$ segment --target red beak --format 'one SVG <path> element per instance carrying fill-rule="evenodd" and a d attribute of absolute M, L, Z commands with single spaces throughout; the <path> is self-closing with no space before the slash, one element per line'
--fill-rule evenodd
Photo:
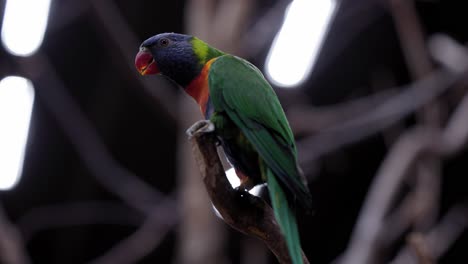
<path fill-rule="evenodd" d="M 135 58 L 135 65 L 137 69 L 141 75 L 156 74 L 160 72 L 153 58 L 153 57 L 149 51 L 145 49 L 141 49 L 138 53 Z"/>

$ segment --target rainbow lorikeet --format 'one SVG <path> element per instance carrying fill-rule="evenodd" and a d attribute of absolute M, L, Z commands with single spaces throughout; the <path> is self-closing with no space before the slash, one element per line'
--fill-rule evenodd
<path fill-rule="evenodd" d="M 253 65 L 244 59 L 227 54 L 210 46 L 196 37 L 173 33 L 162 33 L 145 40 L 141 45 L 135 60 L 136 67 L 142 75 L 153 74 L 162 74 L 170 78 L 181 87 L 199 104 L 202 114 L 214 124 L 216 133 L 227 157 L 235 169 L 241 181 L 240 188 L 249 189 L 266 181 L 268 186 L 275 216 L 286 239 L 291 258 L 294 263 L 302 263 L 300 240 L 294 211 L 292 209 L 298 203 L 308 210 L 311 206 L 311 198 L 297 164 L 297 151 L 293 135 L 277 96 L 260 71 Z"/>

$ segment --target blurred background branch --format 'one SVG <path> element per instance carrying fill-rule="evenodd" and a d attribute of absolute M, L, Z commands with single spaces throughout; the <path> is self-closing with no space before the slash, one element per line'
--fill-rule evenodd
<path fill-rule="evenodd" d="M 91 172 L 102 185 L 133 207 L 145 213 L 150 213 L 153 206 L 159 202 L 163 198 L 162 194 L 135 176 L 134 174 L 114 160 L 112 156 L 105 146 L 90 122 L 81 111 L 79 107 L 67 92 L 67 90 L 52 66 L 42 54 L 38 54 L 30 60 L 21 61 L 19 66 L 24 74 L 34 81 L 45 84 L 38 89 L 38 95 L 46 105 L 57 120 L 63 131 L 68 137 L 82 160 Z M 40 70 L 37 69 L 37 65 L 40 65 Z"/>
<path fill-rule="evenodd" d="M 27 264 L 31 263 L 28 255 L 23 243 L 19 230 L 10 222 L 5 214 L 3 207 L 2 207 L 0 203 L 0 262 L 7 264 Z"/>

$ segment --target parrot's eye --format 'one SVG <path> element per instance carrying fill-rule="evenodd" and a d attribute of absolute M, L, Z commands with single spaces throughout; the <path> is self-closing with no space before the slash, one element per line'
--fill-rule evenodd
<path fill-rule="evenodd" d="M 168 46 L 170 42 L 169 39 L 165 38 L 163 38 L 159 40 L 159 45 L 162 47 L 166 47 Z"/>

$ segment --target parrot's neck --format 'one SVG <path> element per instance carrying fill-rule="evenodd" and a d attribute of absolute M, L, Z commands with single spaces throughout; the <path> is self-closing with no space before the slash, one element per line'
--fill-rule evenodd
<path fill-rule="evenodd" d="M 185 92 L 191 96 L 197 103 L 200 107 L 200 109 L 203 115 L 206 116 L 208 115 L 207 110 L 209 110 L 209 93 L 208 76 L 211 65 L 217 58 L 212 58 L 214 59 L 209 60 L 202 69 L 199 75 L 192 80 L 185 88 Z"/>

